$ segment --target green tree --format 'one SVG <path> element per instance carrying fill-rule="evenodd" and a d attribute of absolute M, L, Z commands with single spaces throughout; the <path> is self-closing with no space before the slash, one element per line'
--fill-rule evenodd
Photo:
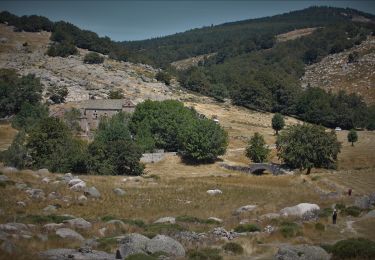
<path fill-rule="evenodd" d="M 336 167 L 337 157 L 342 145 L 337 141 L 337 137 L 334 131 L 327 133 L 323 127 L 309 124 L 304 124 L 302 125 L 297 125 L 291 126 L 282 132 L 277 139 L 277 145 L 278 155 L 285 163 L 291 167 L 300 169 L 301 171 L 307 168 L 307 173 L 308 175 L 313 167 L 332 168 Z"/>
<path fill-rule="evenodd" d="M 262 135 L 258 133 L 255 133 L 250 140 L 248 145 L 246 149 L 246 156 L 254 162 L 256 163 L 260 163 L 264 162 L 267 157 L 268 157 L 270 150 L 265 146 L 266 144 Z"/>
<path fill-rule="evenodd" d="M 78 52 L 77 48 L 71 43 L 67 42 L 62 42 L 64 43 L 57 43 L 50 45 L 50 46 L 47 51 L 47 55 L 54 57 L 58 56 L 63 57 L 68 57 L 68 56 L 77 54 Z"/>
<path fill-rule="evenodd" d="M 197 119 L 190 124 L 185 126 L 185 128 L 181 131 L 179 136 L 183 150 L 183 154 L 186 159 L 191 160 L 195 162 L 211 162 L 217 159 L 218 156 L 225 154 L 228 143 L 228 136 L 224 129 L 213 121 L 205 118 L 201 119 Z"/>
<path fill-rule="evenodd" d="M 284 119 L 282 115 L 278 113 L 277 113 L 273 116 L 272 121 L 272 128 L 276 131 L 276 135 L 278 135 L 278 131 L 282 130 L 284 128 L 285 124 Z"/>
<path fill-rule="evenodd" d="M 354 146 L 354 142 L 357 142 L 358 140 L 358 135 L 355 129 L 351 129 L 348 134 L 347 137 L 348 142 L 351 142 L 352 144 L 352 146 Z"/>
<path fill-rule="evenodd" d="M 52 102 L 56 104 L 64 103 L 66 98 L 68 94 L 68 90 L 66 86 L 59 87 L 55 86 L 48 87 L 47 94 Z"/>
<path fill-rule="evenodd" d="M 31 129 L 43 119 L 47 118 L 49 113 L 48 108 L 46 105 L 38 103 L 36 104 L 24 103 L 21 107 L 21 109 L 17 115 L 16 113 L 16 116 L 12 118 L 12 127 L 18 129 L 24 129 L 27 133 Z"/>
<path fill-rule="evenodd" d="M 26 138 L 27 136 L 25 131 L 21 130 L 16 136 L 13 141 L 10 147 L 5 151 L 1 153 L 1 158 L 4 163 L 8 166 L 17 167 L 15 168 L 22 169 L 31 165 L 31 159 L 28 153 L 28 151 L 26 147 Z"/>
<path fill-rule="evenodd" d="M 43 87 L 40 82 L 40 79 L 31 74 L 24 76 L 20 76 L 13 70 L 4 69 L 0 69 L 0 118 L 10 116 L 16 114 L 20 111 L 23 104 L 28 103 L 32 105 L 38 104 L 42 97 Z"/>
<path fill-rule="evenodd" d="M 104 57 L 100 56 L 98 53 L 94 52 L 91 52 L 87 53 L 84 57 L 84 63 L 91 64 L 98 64 L 103 63 L 104 59 Z"/>

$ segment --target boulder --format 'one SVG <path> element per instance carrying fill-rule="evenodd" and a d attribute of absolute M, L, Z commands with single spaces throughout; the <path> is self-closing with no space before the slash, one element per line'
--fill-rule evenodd
<path fill-rule="evenodd" d="M 213 221 L 218 223 L 222 223 L 224 221 L 222 219 L 214 217 L 209 217 L 208 220 Z"/>
<path fill-rule="evenodd" d="M 184 248 L 179 242 L 172 238 L 164 235 L 157 235 L 149 241 L 147 242 L 146 247 L 146 251 L 151 254 L 153 253 L 160 252 L 164 252 L 171 256 L 185 256 L 185 250 Z"/>
<path fill-rule="evenodd" d="M 0 182 L 5 182 L 9 181 L 9 178 L 5 175 L 0 175 Z"/>
<path fill-rule="evenodd" d="M 294 216 L 301 217 L 306 213 L 310 211 L 315 211 L 320 210 L 320 207 L 316 204 L 305 203 L 301 203 L 299 204 L 291 207 L 287 207 L 279 211 L 282 216 Z"/>
<path fill-rule="evenodd" d="M 43 199 L 45 198 L 45 194 L 43 190 L 39 189 L 30 189 L 26 190 L 26 193 L 30 195 L 33 199 Z"/>
<path fill-rule="evenodd" d="M 215 195 L 222 194 L 222 191 L 218 189 L 214 189 L 210 190 L 207 190 L 207 194 L 211 195 Z"/>
<path fill-rule="evenodd" d="M 5 174 L 14 174 L 18 172 L 18 169 L 14 167 L 4 167 L 0 169 L 1 172 Z"/>
<path fill-rule="evenodd" d="M 360 197 L 356 199 L 355 200 L 354 205 L 362 209 L 369 209 L 371 205 L 370 197 L 368 196 L 362 196 L 364 197 Z"/>
<path fill-rule="evenodd" d="M 89 196 L 95 198 L 100 198 L 101 196 L 100 192 L 93 186 L 94 187 L 91 187 L 85 190 L 84 194 L 87 196 Z"/>
<path fill-rule="evenodd" d="M 66 239 L 71 239 L 75 240 L 84 241 L 84 237 L 75 231 L 71 229 L 67 228 L 59 228 L 61 229 L 57 229 L 55 233 L 60 237 Z"/>
<path fill-rule="evenodd" d="M 69 225 L 70 227 L 80 229 L 89 229 L 93 226 L 92 225 L 91 223 L 87 221 L 82 218 L 75 218 L 73 219 L 65 220 L 64 223 Z"/>
<path fill-rule="evenodd" d="M 372 210 L 368 212 L 364 217 L 365 218 L 375 218 L 375 210 Z"/>
<path fill-rule="evenodd" d="M 52 193 L 48 194 L 47 198 L 50 200 L 54 200 L 59 198 L 62 196 L 56 192 L 50 192 Z"/>
<path fill-rule="evenodd" d="M 113 260 L 115 259 L 115 255 L 106 253 L 107 252 L 79 248 L 81 249 L 68 249 L 63 248 L 59 249 L 51 249 L 40 253 L 40 255 L 42 259 L 56 260 L 69 260 L 73 259 L 86 260 L 93 260 L 97 259 L 98 260 Z"/>
<path fill-rule="evenodd" d="M 146 246 L 148 242 L 150 239 L 142 235 L 136 233 L 132 233 L 127 235 L 119 241 L 119 248 L 118 250 L 123 260 L 124 259 L 130 255 L 140 253 L 146 253 Z"/>
<path fill-rule="evenodd" d="M 44 168 L 43 169 L 39 169 L 37 172 L 37 174 L 42 175 L 40 176 L 48 175 L 50 173 L 48 169 Z"/>
<path fill-rule="evenodd" d="M 71 187 L 81 182 L 84 182 L 82 180 L 78 178 L 75 178 L 68 181 L 68 186 Z"/>
<path fill-rule="evenodd" d="M 116 188 L 112 191 L 117 195 L 119 196 L 123 196 L 127 193 L 125 191 L 120 188 Z"/>
<path fill-rule="evenodd" d="M 74 177 L 71 173 L 67 173 L 65 174 L 59 178 L 61 181 L 68 183 L 73 179 L 74 179 Z"/>
<path fill-rule="evenodd" d="M 160 218 L 153 223 L 166 223 L 175 224 L 176 222 L 175 218 L 173 217 L 162 217 L 164 218 Z"/>
<path fill-rule="evenodd" d="M 330 256 L 325 250 L 320 247 L 307 245 L 294 245 L 296 246 L 288 245 L 284 245 L 279 247 L 279 249 L 277 253 L 274 257 L 275 260 L 317 260 L 315 259 L 324 260 L 329 260 Z"/>
<path fill-rule="evenodd" d="M 86 183 L 83 181 L 80 182 L 70 187 L 70 189 L 77 192 L 85 190 L 86 186 Z"/>
<path fill-rule="evenodd" d="M 46 213 L 53 213 L 57 211 L 57 207 L 53 205 L 49 205 L 42 210 Z"/>
<path fill-rule="evenodd" d="M 46 184 L 47 184 L 51 181 L 50 178 L 46 177 L 44 177 L 41 181 Z"/>
<path fill-rule="evenodd" d="M 18 201 L 17 204 L 18 206 L 22 207 L 26 207 L 26 203 L 22 201 Z"/>
<path fill-rule="evenodd" d="M 239 208 L 234 212 L 238 214 L 245 212 L 248 212 L 253 210 L 258 206 L 254 205 L 245 205 L 247 206 L 243 206 Z"/>
<path fill-rule="evenodd" d="M 82 195 L 78 197 L 78 201 L 81 203 L 83 203 L 87 201 L 88 200 L 86 196 L 84 195 Z"/>
<path fill-rule="evenodd" d="M 17 189 L 22 190 L 26 189 L 27 188 L 27 184 L 21 183 L 16 183 L 16 185 L 15 185 Z"/>
<path fill-rule="evenodd" d="M 57 224 L 55 223 L 48 223 L 50 224 L 45 224 L 43 227 L 44 230 L 48 232 L 53 231 L 57 230 L 55 229 L 63 228 L 64 226 L 64 224 L 62 223 Z"/>

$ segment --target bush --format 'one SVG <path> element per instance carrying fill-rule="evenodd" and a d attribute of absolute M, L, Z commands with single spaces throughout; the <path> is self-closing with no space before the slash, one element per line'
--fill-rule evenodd
<path fill-rule="evenodd" d="M 244 251 L 243 247 L 239 244 L 238 243 L 230 242 L 231 243 L 226 243 L 223 247 L 224 250 L 227 251 L 231 252 L 235 254 L 242 254 Z"/>
<path fill-rule="evenodd" d="M 348 215 L 355 217 L 358 217 L 361 213 L 361 209 L 359 207 L 353 206 L 349 206 L 351 207 L 348 207 L 342 210 L 343 214 Z"/>
<path fill-rule="evenodd" d="M 267 158 L 270 151 L 267 147 L 265 147 L 266 144 L 262 135 L 256 132 L 251 138 L 248 145 L 246 149 L 246 156 L 253 161 L 253 162 L 258 163 L 264 162 Z"/>
<path fill-rule="evenodd" d="M 103 63 L 104 59 L 104 57 L 100 56 L 98 53 L 94 52 L 91 52 L 87 53 L 84 57 L 84 63 L 91 64 L 98 64 Z"/>
<path fill-rule="evenodd" d="M 282 130 L 284 128 L 285 124 L 284 119 L 282 115 L 278 113 L 277 113 L 273 116 L 272 121 L 272 128 L 276 131 L 276 135 L 278 135 L 278 131 Z"/>
<path fill-rule="evenodd" d="M 300 228 L 297 223 L 291 222 L 282 222 L 280 226 L 280 231 L 282 235 L 286 238 L 290 238 L 295 236 L 299 233 L 300 229 Z"/>
<path fill-rule="evenodd" d="M 342 240 L 335 243 L 332 247 L 331 251 L 334 259 L 375 259 L 375 242 L 367 239 L 361 238 L 349 238 L 351 239 Z"/>
<path fill-rule="evenodd" d="M 123 99 L 124 97 L 124 95 L 122 89 L 119 89 L 115 90 L 111 90 L 109 93 L 109 94 L 108 98 L 111 99 Z"/>
<path fill-rule="evenodd" d="M 337 203 L 335 206 L 336 209 L 340 210 L 344 210 L 346 207 L 346 205 L 342 203 Z"/>
<path fill-rule="evenodd" d="M 252 224 L 243 224 L 245 225 L 240 225 L 234 228 L 234 231 L 237 232 L 241 233 L 246 232 L 256 232 L 261 231 L 260 227 L 256 225 Z"/>
<path fill-rule="evenodd" d="M 57 104 L 64 103 L 67 96 L 69 92 L 66 86 L 60 87 L 52 86 L 47 89 L 47 95 L 51 101 L 55 104 Z"/>
<path fill-rule="evenodd" d="M 321 223 L 316 223 L 315 225 L 315 229 L 319 231 L 324 231 L 325 229 L 325 225 Z"/>
<path fill-rule="evenodd" d="M 161 71 L 157 73 L 155 77 L 158 81 L 163 82 L 167 85 L 170 85 L 171 81 L 171 76 L 166 72 Z"/>
<path fill-rule="evenodd" d="M 68 56 L 77 54 L 78 52 L 77 48 L 72 44 L 70 43 L 57 43 L 50 45 L 50 46 L 47 51 L 47 55 L 54 57 L 58 56 L 63 57 L 68 57 Z"/>
<path fill-rule="evenodd" d="M 320 210 L 318 215 L 320 216 L 318 217 L 323 217 L 321 218 L 332 216 L 333 212 L 333 209 L 331 208 L 325 208 L 322 210 Z"/>
<path fill-rule="evenodd" d="M 219 249 L 211 248 L 205 248 L 201 249 L 190 250 L 187 252 L 188 258 L 188 259 L 193 260 L 222 260 L 223 258 L 224 257 L 220 256 L 220 251 Z"/>

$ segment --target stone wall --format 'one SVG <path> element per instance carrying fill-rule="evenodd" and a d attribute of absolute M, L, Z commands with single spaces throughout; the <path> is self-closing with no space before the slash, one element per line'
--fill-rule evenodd
<path fill-rule="evenodd" d="M 158 162 L 162 160 L 168 155 L 175 155 L 178 153 L 174 152 L 159 152 L 155 153 L 144 153 L 141 158 L 140 161 L 143 163 L 154 163 Z"/>

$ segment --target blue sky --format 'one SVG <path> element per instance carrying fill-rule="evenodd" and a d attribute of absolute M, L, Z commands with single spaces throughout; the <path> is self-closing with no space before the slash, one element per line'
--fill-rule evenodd
<path fill-rule="evenodd" d="M 273 15 L 304 8 L 314 5 L 321 5 L 341 7 L 349 7 L 370 13 L 375 14 L 375 0 L 367 1 L 309 1 L 297 0 L 291 1 L 271 0 L 255 1 L 251 0 L 233 1 L 220 0 L 198 1 L 200 0 L 190 1 L 176 0 L 162 1 L 156 0 L 152 1 L 140 0 L 115 1 L 107 0 L 67 0 L 21 1 L 17 0 L 9 1 L 0 0 L 0 10 L 6 10 L 18 15 L 25 15 L 36 14 L 45 16 L 54 21 L 64 20 L 73 23 L 81 28 L 91 30 L 102 36 L 107 36 L 117 41 L 145 39 L 172 34 L 190 29 L 209 25 Z"/>

